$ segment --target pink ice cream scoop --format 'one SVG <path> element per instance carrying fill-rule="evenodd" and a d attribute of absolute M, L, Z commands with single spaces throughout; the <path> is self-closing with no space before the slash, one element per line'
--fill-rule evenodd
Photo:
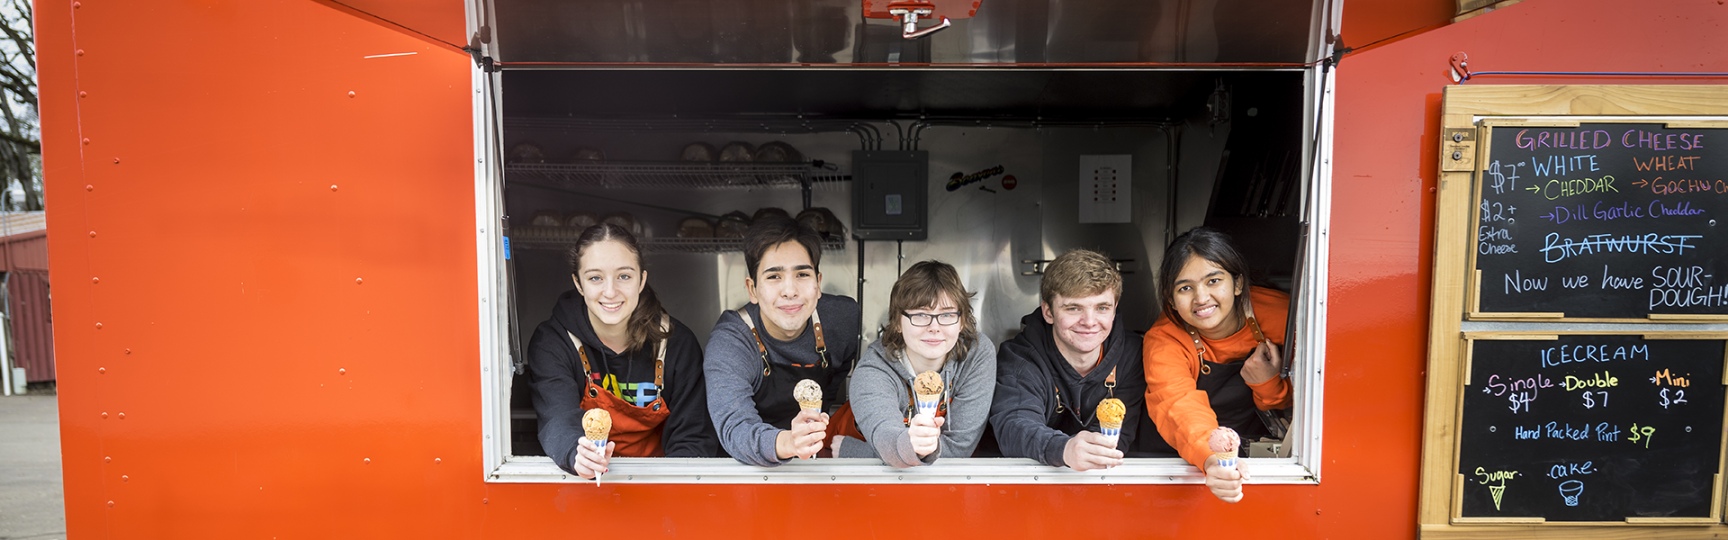
<path fill-rule="evenodd" d="M 1233 429 L 1226 427 L 1219 427 L 1211 432 L 1209 439 L 1209 447 L 1221 467 L 1234 467 L 1240 442 L 1239 436 Z"/>

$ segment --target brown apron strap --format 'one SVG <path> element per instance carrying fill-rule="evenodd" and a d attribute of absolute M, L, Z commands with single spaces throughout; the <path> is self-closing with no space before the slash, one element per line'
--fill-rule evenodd
<path fill-rule="evenodd" d="M 583 372 L 583 380 L 586 384 L 589 375 L 592 371 L 590 363 L 582 343 L 573 333 L 567 331 L 567 334 L 572 341 L 578 352 Z"/>
<path fill-rule="evenodd" d="M 668 342 L 671 330 L 669 315 L 663 313 L 661 320 L 661 328 L 664 336 L 657 346 L 655 362 L 655 377 L 654 382 L 656 389 L 663 388 L 663 382 L 664 364 Z"/>
<path fill-rule="evenodd" d="M 827 349 L 818 311 L 812 311 L 812 319 L 816 348 L 820 361 L 820 367 L 826 370 L 829 366 L 827 354 Z"/>
<path fill-rule="evenodd" d="M 762 375 L 767 376 L 771 374 L 771 367 L 768 358 L 766 347 L 757 330 L 751 317 L 747 312 L 747 307 L 741 307 L 737 311 L 742 320 L 750 330 L 757 345 L 759 354 L 763 366 Z"/>

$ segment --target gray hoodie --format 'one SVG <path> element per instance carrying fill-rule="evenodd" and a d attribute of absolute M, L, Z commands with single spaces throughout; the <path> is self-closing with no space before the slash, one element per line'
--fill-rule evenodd
<path fill-rule="evenodd" d="M 969 457 L 977 446 L 988 417 L 995 390 L 996 352 L 994 345 L 987 337 L 980 335 L 977 344 L 969 350 L 965 358 L 946 362 L 940 370 L 949 401 L 937 451 L 921 459 L 913 452 L 904 413 L 911 402 L 912 383 L 915 377 L 902 354 L 889 354 L 880 341 L 871 344 L 861 356 L 850 383 L 850 402 L 860 431 L 869 442 L 847 437 L 840 447 L 840 457 L 879 457 L 888 465 L 903 468 L 932 463 L 940 456 Z"/>

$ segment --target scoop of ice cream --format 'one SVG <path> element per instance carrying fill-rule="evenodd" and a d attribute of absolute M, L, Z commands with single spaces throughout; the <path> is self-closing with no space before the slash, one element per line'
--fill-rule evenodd
<path fill-rule="evenodd" d="M 1101 423 L 1120 425 L 1124 420 L 1126 413 L 1126 408 L 1124 402 L 1115 398 L 1107 398 L 1100 401 L 1097 407 L 1096 412 L 1097 417 Z"/>
<path fill-rule="evenodd" d="M 612 420 L 610 414 L 607 410 L 599 408 L 591 408 L 584 413 L 582 420 L 583 428 L 586 436 L 591 440 L 601 440 L 608 437 L 612 426 Z"/>
<path fill-rule="evenodd" d="M 1211 451 L 1218 453 L 1227 453 L 1236 452 L 1239 446 L 1240 440 L 1238 435 L 1233 429 L 1226 427 L 1219 427 L 1210 433 L 1209 444 Z"/>
<path fill-rule="evenodd" d="M 823 391 L 819 384 L 812 380 L 808 379 L 802 379 L 796 385 L 793 392 L 793 398 L 801 403 L 820 402 L 823 398 Z"/>
<path fill-rule="evenodd" d="M 944 384 L 941 375 L 934 371 L 925 371 L 916 375 L 914 383 L 914 390 L 916 394 L 925 395 L 935 395 L 942 394 L 944 390 Z"/>

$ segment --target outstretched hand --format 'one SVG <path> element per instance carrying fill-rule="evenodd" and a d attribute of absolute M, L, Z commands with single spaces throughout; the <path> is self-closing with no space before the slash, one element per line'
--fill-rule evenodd
<path fill-rule="evenodd" d="M 936 451 L 939 447 L 941 428 L 945 423 L 945 418 L 940 418 L 927 414 L 916 414 L 910 420 L 908 431 L 913 451 L 921 458 L 925 457 Z"/>
<path fill-rule="evenodd" d="M 1220 465 L 1216 457 L 1209 457 L 1205 463 L 1205 470 L 1206 476 L 1205 483 L 1213 495 L 1226 502 L 1231 503 L 1239 502 L 1243 497 L 1243 481 L 1249 478 L 1246 460 L 1239 458 L 1235 460 L 1235 467 L 1225 467 Z"/>
<path fill-rule="evenodd" d="M 811 459 L 823 448 L 829 416 L 828 414 L 808 410 L 800 412 L 790 423 L 790 429 L 778 433 L 775 442 L 777 457 L 781 459 L 789 459 L 796 457 L 803 459 Z"/>
<path fill-rule="evenodd" d="M 1071 437 L 1063 448 L 1063 463 L 1075 471 L 1082 471 L 1111 468 L 1122 464 L 1124 454 L 1115 447 L 1115 442 L 1096 432 L 1082 431 Z"/>
<path fill-rule="evenodd" d="M 616 443 L 608 441 L 603 452 L 593 444 L 591 440 L 586 437 L 581 437 L 578 441 L 577 451 L 572 461 L 572 467 L 581 478 L 592 481 L 596 476 L 605 472 L 609 469 L 609 461 L 615 451 Z"/>

